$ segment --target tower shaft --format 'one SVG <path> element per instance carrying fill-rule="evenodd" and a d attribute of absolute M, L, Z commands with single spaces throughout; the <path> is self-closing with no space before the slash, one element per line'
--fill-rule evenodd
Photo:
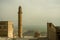
<path fill-rule="evenodd" d="M 22 38 L 22 10 L 20 5 L 18 13 L 18 37 L 21 38 Z"/>

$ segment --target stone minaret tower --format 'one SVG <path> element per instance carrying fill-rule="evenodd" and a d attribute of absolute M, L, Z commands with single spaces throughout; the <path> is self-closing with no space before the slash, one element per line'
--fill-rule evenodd
<path fill-rule="evenodd" d="M 21 38 L 22 38 L 22 10 L 21 6 L 19 6 L 18 13 L 18 37 Z"/>

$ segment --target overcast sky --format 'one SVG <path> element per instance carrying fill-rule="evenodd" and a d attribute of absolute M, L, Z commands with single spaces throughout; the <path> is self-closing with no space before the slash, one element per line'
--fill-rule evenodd
<path fill-rule="evenodd" d="M 46 26 L 47 22 L 51 22 L 55 24 L 56 25 L 60 26 L 60 0 L 0 0 L 0 20 L 6 20 L 11 21 L 15 24 L 13 25 L 17 25 L 18 19 L 18 15 L 17 17 L 18 13 L 18 8 L 21 4 L 22 7 L 23 17 L 23 25 L 37 25 L 42 26 L 42 25 Z"/>

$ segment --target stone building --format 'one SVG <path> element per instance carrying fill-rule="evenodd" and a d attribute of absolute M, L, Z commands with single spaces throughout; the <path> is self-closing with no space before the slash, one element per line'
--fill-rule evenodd
<path fill-rule="evenodd" d="M 56 32 L 57 40 L 60 40 L 60 26 L 56 26 Z"/>
<path fill-rule="evenodd" d="M 48 40 L 56 40 L 56 30 L 55 26 L 51 23 L 47 23 L 47 32 Z"/>
<path fill-rule="evenodd" d="M 0 37 L 6 37 L 13 38 L 13 25 L 11 21 L 0 21 Z"/>

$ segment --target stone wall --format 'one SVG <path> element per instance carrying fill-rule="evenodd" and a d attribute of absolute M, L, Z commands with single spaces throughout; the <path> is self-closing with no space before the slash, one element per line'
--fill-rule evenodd
<path fill-rule="evenodd" d="M 8 21 L 8 36 L 9 38 L 13 38 L 13 23 L 10 21 Z"/>
<path fill-rule="evenodd" d="M 55 26 L 51 23 L 47 23 L 47 35 L 48 33 L 47 37 L 48 35 L 48 40 L 56 40 L 56 30 Z"/>

